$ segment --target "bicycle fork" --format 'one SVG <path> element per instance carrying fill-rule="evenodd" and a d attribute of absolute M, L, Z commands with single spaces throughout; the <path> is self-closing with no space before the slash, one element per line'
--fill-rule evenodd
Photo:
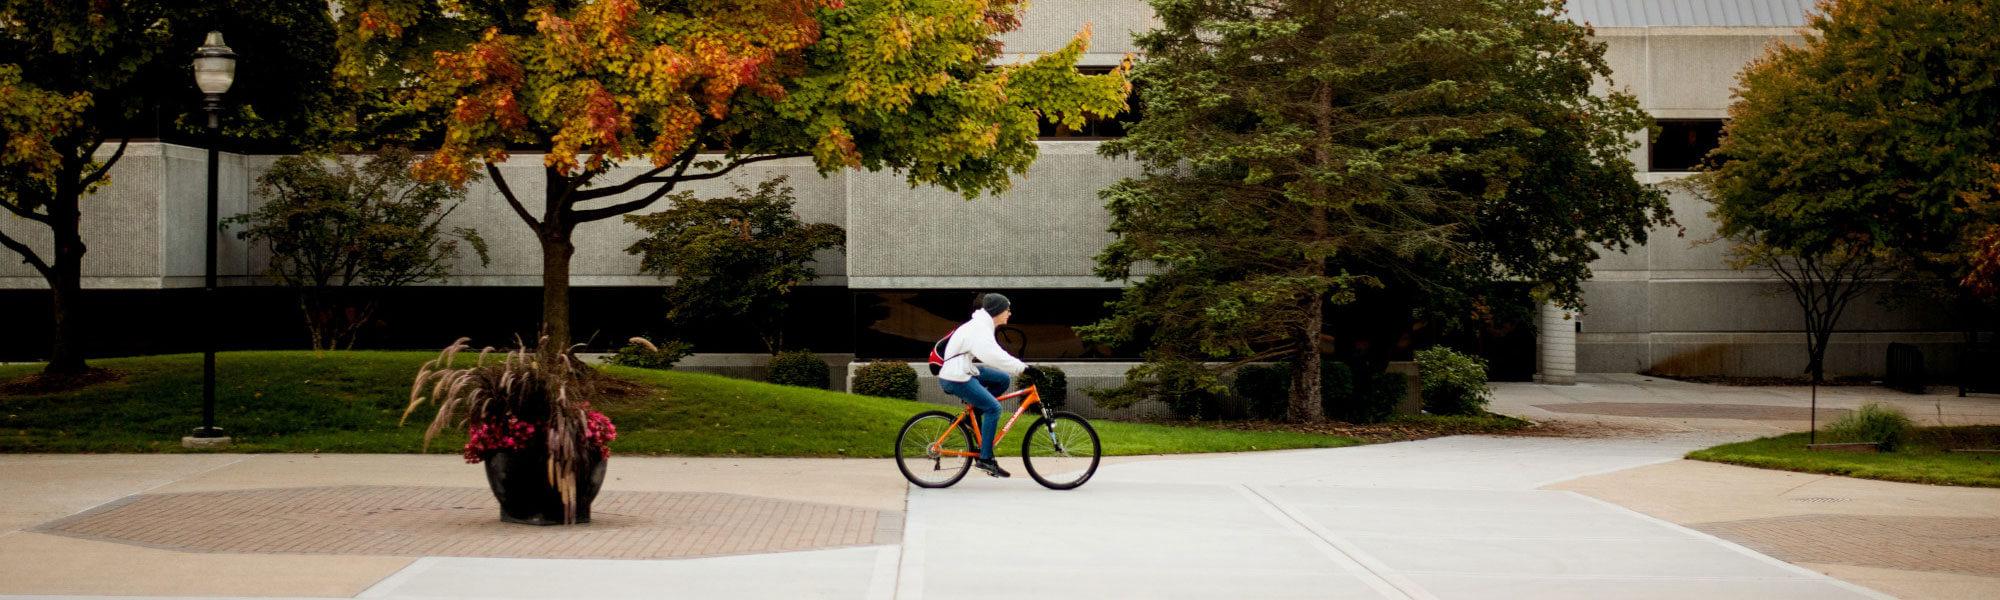
<path fill-rule="evenodd" d="M 1057 453 L 1067 455 L 1068 453 L 1056 433 L 1056 427 L 1061 422 L 1050 417 L 1047 432 L 1053 448 Z"/>

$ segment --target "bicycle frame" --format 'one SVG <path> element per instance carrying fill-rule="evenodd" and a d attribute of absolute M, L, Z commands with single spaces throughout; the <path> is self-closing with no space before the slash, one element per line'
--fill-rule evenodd
<path fill-rule="evenodd" d="M 1021 390 L 997 397 L 998 402 L 1026 396 L 1012 416 L 996 431 L 994 443 L 996 447 L 1030 406 L 1041 404 L 1036 386 L 1030 386 Z M 944 442 L 962 424 L 973 417 L 972 407 L 968 404 L 958 417 L 929 448 L 940 456 L 965 457 L 978 458 L 978 450 L 964 451 L 944 448 Z M 975 423 L 971 428 L 973 435 L 973 447 L 977 448 L 983 445 L 983 434 Z"/>

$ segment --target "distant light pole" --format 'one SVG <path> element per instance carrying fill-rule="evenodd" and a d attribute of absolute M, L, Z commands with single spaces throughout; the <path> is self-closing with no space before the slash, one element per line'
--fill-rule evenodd
<path fill-rule="evenodd" d="M 233 84 L 236 55 L 224 42 L 222 32 L 210 31 L 203 44 L 194 54 L 193 70 L 196 83 L 205 96 L 204 109 L 207 114 L 207 151 L 205 280 L 203 302 L 205 335 L 202 427 L 196 429 L 192 438 L 184 440 L 184 445 L 207 445 L 228 444 L 228 439 L 215 424 L 215 384 L 217 337 L 214 320 L 217 293 L 218 205 L 219 119 L 223 96 Z"/>

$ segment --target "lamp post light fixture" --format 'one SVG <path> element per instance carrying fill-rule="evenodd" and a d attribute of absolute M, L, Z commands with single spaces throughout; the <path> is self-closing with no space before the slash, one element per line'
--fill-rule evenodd
<path fill-rule="evenodd" d="M 192 67 L 196 84 L 204 95 L 204 109 L 207 114 L 206 126 L 207 142 L 206 218 L 204 224 L 206 231 L 204 287 L 202 299 L 204 322 L 204 356 L 202 426 L 190 436 L 183 439 L 183 445 L 191 447 L 227 445 L 230 441 L 215 424 L 215 383 L 217 338 L 214 318 L 217 300 L 218 202 L 219 120 L 223 96 L 234 83 L 236 55 L 224 42 L 221 31 L 210 31 L 206 36 L 204 43 L 194 54 Z"/>

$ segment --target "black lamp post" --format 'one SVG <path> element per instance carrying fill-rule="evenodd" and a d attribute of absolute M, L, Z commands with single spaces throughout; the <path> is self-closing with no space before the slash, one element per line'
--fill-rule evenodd
<path fill-rule="evenodd" d="M 207 150 L 205 279 L 203 301 L 207 325 L 205 334 L 202 426 L 194 432 L 193 439 L 201 440 L 195 444 L 208 445 L 228 442 L 222 431 L 215 426 L 215 399 L 216 341 L 214 317 L 217 298 L 218 194 L 218 169 L 219 117 L 223 96 L 233 84 L 236 55 L 224 42 L 221 31 L 210 31 L 203 44 L 194 54 L 193 63 L 194 78 L 205 98 Z"/>

